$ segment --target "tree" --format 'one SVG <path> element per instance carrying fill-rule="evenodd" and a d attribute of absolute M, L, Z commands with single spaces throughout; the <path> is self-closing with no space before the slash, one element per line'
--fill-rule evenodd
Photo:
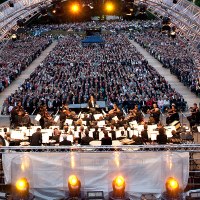
<path fill-rule="evenodd" d="M 200 0 L 195 0 L 195 4 L 200 7 Z"/>

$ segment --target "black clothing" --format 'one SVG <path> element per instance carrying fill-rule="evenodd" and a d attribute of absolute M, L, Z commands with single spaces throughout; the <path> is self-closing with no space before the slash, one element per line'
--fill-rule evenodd
<path fill-rule="evenodd" d="M 157 135 L 157 143 L 160 144 L 166 144 L 167 142 L 167 135 L 165 134 L 161 134 Z"/>
<path fill-rule="evenodd" d="M 59 146 L 71 146 L 72 145 L 71 141 L 67 140 L 63 140 L 63 141 L 59 143 Z"/>
<path fill-rule="evenodd" d="M 57 144 L 58 142 L 59 144 L 60 139 L 60 135 L 56 135 L 52 137 L 52 140 L 55 140 Z"/>
<path fill-rule="evenodd" d="M 96 106 L 96 101 L 94 99 L 93 103 L 90 99 L 88 102 L 88 107 L 91 108 L 95 108 Z"/>
<path fill-rule="evenodd" d="M 89 145 L 90 142 L 94 140 L 92 137 L 86 136 L 82 138 L 81 141 L 81 145 Z"/>
<path fill-rule="evenodd" d="M 95 131 L 94 130 L 93 135 L 94 140 L 99 140 L 99 131 Z"/>
<path fill-rule="evenodd" d="M 125 134 L 124 136 L 121 136 L 116 139 L 118 140 L 122 140 L 126 138 Z"/>
<path fill-rule="evenodd" d="M 42 142 L 42 133 L 40 132 L 37 132 L 33 133 L 33 134 L 30 141 L 30 146 L 41 146 Z"/>
<path fill-rule="evenodd" d="M 112 140 L 116 140 L 116 132 L 113 130 L 112 130 L 108 133 L 111 133 Z"/>
<path fill-rule="evenodd" d="M 103 139 L 102 137 L 101 144 L 102 145 L 112 145 L 112 141 L 111 137 L 104 137 Z"/>

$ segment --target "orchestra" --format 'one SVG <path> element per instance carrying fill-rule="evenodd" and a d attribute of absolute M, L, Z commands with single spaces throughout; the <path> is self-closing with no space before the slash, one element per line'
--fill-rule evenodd
<path fill-rule="evenodd" d="M 44 104 L 40 106 L 38 114 L 40 115 L 39 123 L 42 129 L 48 129 L 52 126 L 56 126 L 60 125 L 60 130 L 64 130 L 67 125 L 67 135 L 70 133 L 80 143 L 79 137 L 73 134 L 78 131 L 78 127 L 82 127 L 80 130 L 79 135 L 84 136 L 84 127 L 87 126 L 88 130 L 93 129 L 95 130 L 93 134 L 95 138 L 99 138 L 99 128 L 103 130 L 107 127 L 112 127 L 109 133 L 113 139 L 124 137 L 130 140 L 130 129 L 134 130 L 134 128 L 129 124 L 134 121 L 139 125 L 152 125 L 157 124 L 157 129 L 159 129 L 160 120 L 160 116 L 161 112 L 156 103 L 153 104 L 152 109 L 148 110 L 147 113 L 149 116 L 149 122 L 144 122 L 144 113 L 138 107 L 138 105 L 134 105 L 134 108 L 129 110 L 127 115 L 126 112 L 122 112 L 122 109 L 118 107 L 117 103 L 113 103 L 113 108 L 106 113 L 101 114 L 97 114 L 89 111 L 91 110 L 87 108 L 81 109 L 81 112 L 77 113 L 69 109 L 69 106 L 66 104 L 61 107 L 59 114 L 59 121 L 55 122 L 53 116 L 48 112 L 47 108 Z M 28 129 L 32 124 L 30 118 L 28 114 L 24 109 L 20 101 L 12 110 L 11 115 L 11 119 L 13 124 L 13 128 L 17 128 L 21 126 L 26 126 Z M 166 124 L 169 124 L 175 120 L 179 120 L 179 114 L 174 104 L 172 104 L 166 115 Z M 191 114 L 188 118 L 190 124 L 196 124 L 199 112 L 199 109 L 195 103 L 194 106 L 190 108 Z M 119 130 L 119 127 L 124 127 L 121 136 L 116 137 L 116 133 L 114 129 Z M 145 141 L 148 141 L 147 130 L 140 133 L 142 137 L 143 137 Z M 96 104 L 94 100 L 94 104 L 91 102 L 95 99 L 92 97 L 90 98 L 92 107 Z M 72 122 L 68 125 L 67 119 Z M 99 127 L 98 123 L 104 122 Z M 71 126 L 75 127 L 71 130 Z M 96 114 L 98 117 L 95 117 Z"/>
<path fill-rule="evenodd" d="M 73 124 L 77 125 L 85 123 L 90 126 L 96 126 L 98 120 L 99 121 L 105 120 L 107 124 L 119 124 L 128 123 L 135 120 L 138 124 L 142 124 L 144 121 L 144 114 L 140 109 L 139 111 L 138 105 L 134 105 L 134 108 L 129 110 L 129 113 L 124 116 L 124 112 L 118 107 L 116 103 L 113 104 L 113 108 L 106 113 L 104 112 L 98 119 L 94 120 L 94 116 L 96 112 L 91 112 L 90 107 L 94 109 L 96 102 L 93 96 L 91 96 L 88 102 L 89 110 L 85 109 L 82 114 L 85 117 L 81 117 L 80 115 L 82 111 L 78 114 L 75 112 L 70 110 L 68 105 L 66 104 L 63 105 L 59 113 L 59 126 L 61 130 L 66 124 L 66 119 L 70 119 L 73 120 Z M 17 106 L 12 109 L 11 116 L 11 121 L 14 125 L 14 128 L 21 126 L 30 126 L 31 122 L 30 123 L 30 118 L 28 114 L 24 109 L 21 104 L 21 102 L 18 102 Z M 54 120 L 53 116 L 47 111 L 47 107 L 44 105 L 40 105 L 38 114 L 40 115 L 39 123 L 42 128 L 46 128 L 58 124 Z M 151 110 L 147 110 L 147 114 L 149 114 L 149 119 L 148 124 L 158 124 L 160 120 L 160 110 L 155 102 Z M 171 109 L 169 109 L 167 113 L 166 124 L 169 124 L 175 120 L 179 120 L 179 115 L 174 104 L 173 106 L 172 104 Z M 191 116 L 187 118 L 190 122 L 196 119 L 196 113 L 200 111 L 196 105 L 191 109 Z M 88 118 L 86 113 L 89 114 Z"/>

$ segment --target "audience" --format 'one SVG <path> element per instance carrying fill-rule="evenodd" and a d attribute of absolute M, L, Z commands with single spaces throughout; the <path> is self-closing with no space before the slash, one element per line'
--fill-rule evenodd
<path fill-rule="evenodd" d="M 195 67 L 192 56 L 188 52 L 186 44 L 178 37 L 173 39 L 158 32 L 158 21 L 144 22 L 124 22 L 106 22 L 102 23 L 96 22 L 79 23 L 58 25 L 48 25 L 32 27 L 31 31 L 38 35 L 44 32 L 55 29 L 66 30 L 72 29 L 74 33 L 64 36 L 58 36 L 58 44 L 22 85 L 4 101 L 2 112 L 4 114 L 10 113 L 19 100 L 21 101 L 24 108 L 29 114 L 38 113 L 41 105 L 46 105 L 49 112 L 56 113 L 63 104 L 69 104 L 88 103 L 89 96 L 93 96 L 97 100 L 106 101 L 108 108 L 112 108 L 115 103 L 121 108 L 129 109 L 136 106 L 140 110 L 147 112 L 148 109 L 152 109 L 154 104 L 157 103 L 159 109 L 163 111 L 174 103 L 178 109 L 186 109 L 186 103 L 181 95 L 172 88 L 167 82 L 145 59 L 130 42 L 129 39 L 132 38 L 146 49 L 166 67 L 170 69 L 171 73 L 176 74 L 178 78 L 194 92 L 198 95 L 200 91 L 197 69 Z M 0 93 L 6 87 L 52 42 L 50 37 L 45 36 L 23 36 L 17 41 L 10 41 L 4 45 L 4 52 L 0 54 L 1 77 L 0 80 Z M 105 42 L 104 47 L 94 44 L 89 46 L 83 47 L 81 43 L 82 37 L 77 32 L 84 30 L 88 25 L 92 26 L 101 25 L 103 30 L 112 30 L 102 35 Z M 115 127 L 124 126 L 121 135 L 118 139 L 130 138 L 130 133 L 125 120 L 121 117 L 115 125 L 109 124 L 111 137 L 109 137 L 107 131 L 103 130 L 104 136 L 101 141 L 101 145 L 112 145 L 112 140 L 116 140 L 116 134 Z M 92 137 L 89 136 L 89 131 L 82 126 L 80 126 L 79 138 L 74 138 L 74 144 L 88 145 L 93 140 L 99 140 L 100 132 L 96 126 Z M 65 126 L 65 131 L 63 137 L 63 141 L 60 143 L 60 131 L 54 128 L 54 134 L 52 138 L 60 145 L 72 145 L 71 141 L 67 141 L 67 134 L 73 134 L 72 130 Z M 141 137 L 133 135 L 131 140 L 134 144 L 138 145 L 149 142 L 148 133 L 148 126 L 144 123 L 144 129 L 141 133 Z M 30 146 L 40 146 L 42 143 L 42 137 L 41 130 L 37 129 L 36 133 L 34 133 L 30 142 Z M 168 142 L 164 127 L 160 127 L 157 139 L 157 144 L 165 144 Z M 174 132 L 172 139 L 178 139 Z M 134 30 L 131 34 L 129 28 Z"/>
<path fill-rule="evenodd" d="M 21 101 L 25 110 L 31 114 L 36 110 L 36 114 L 41 104 L 46 104 L 48 111 L 56 113 L 62 104 L 67 102 L 69 104 L 87 103 L 90 96 L 93 95 L 96 100 L 106 101 L 109 108 L 115 103 L 122 107 L 129 108 L 135 105 L 144 110 L 152 107 L 152 105 L 160 99 L 166 100 L 170 104 L 175 102 L 178 107 L 182 107 L 184 103 L 183 97 L 173 89 L 166 81 L 144 58 L 131 44 L 125 33 L 113 33 L 104 35 L 103 36 L 106 42 L 104 47 L 97 45 L 91 45 L 84 48 L 81 44 L 82 39 L 78 34 L 73 34 L 60 38 L 58 44 L 46 58 L 20 87 L 15 93 L 10 95 L 6 102 L 8 106 L 16 104 L 17 101 Z"/>
<path fill-rule="evenodd" d="M 193 44 L 187 44 L 178 34 L 176 38 L 172 38 L 167 35 L 160 32 L 156 26 L 148 28 L 141 24 L 139 31 L 135 31 L 132 36 L 135 40 L 138 43 L 148 50 L 148 52 L 162 63 L 164 67 L 169 68 L 171 73 L 176 75 L 179 80 L 185 85 L 189 87 L 191 91 L 195 93 L 199 96 L 200 94 L 200 89 L 199 70 L 195 64 L 195 55 L 200 54 L 195 51 L 191 51 L 188 47 Z"/>
<path fill-rule="evenodd" d="M 40 55 L 42 51 L 50 45 L 52 41 L 49 37 L 45 36 L 36 37 L 28 35 L 22 35 L 21 38 L 15 41 L 10 40 L 3 45 L 2 50 L 1 52 L 0 50 L 0 92 L 1 92 L 7 87 L 20 75 L 22 71 L 26 69 L 29 64 L 36 58 Z M 8 108 L 5 101 L 4 109 L 5 108 L 9 109 Z M 2 109 L 3 113 L 7 114 L 7 110 L 3 110 Z"/>

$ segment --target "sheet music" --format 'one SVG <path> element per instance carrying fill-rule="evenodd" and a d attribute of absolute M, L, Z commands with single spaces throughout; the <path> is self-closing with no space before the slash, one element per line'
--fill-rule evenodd
<path fill-rule="evenodd" d="M 60 117 L 58 114 L 54 119 L 55 122 L 59 122 L 58 121 Z"/>
<path fill-rule="evenodd" d="M 73 121 L 72 119 L 66 119 L 65 121 L 65 125 L 66 124 L 70 125 L 68 126 L 72 125 Z"/>
<path fill-rule="evenodd" d="M 35 118 L 36 121 L 39 121 L 41 119 L 41 115 L 39 114 L 37 114 Z"/>
<path fill-rule="evenodd" d="M 105 124 L 105 120 L 101 121 L 98 121 L 97 124 L 98 127 L 103 127 Z"/>
<path fill-rule="evenodd" d="M 95 119 L 96 120 L 97 120 L 101 117 L 103 117 L 103 115 L 101 114 L 95 114 L 93 115 Z"/>

